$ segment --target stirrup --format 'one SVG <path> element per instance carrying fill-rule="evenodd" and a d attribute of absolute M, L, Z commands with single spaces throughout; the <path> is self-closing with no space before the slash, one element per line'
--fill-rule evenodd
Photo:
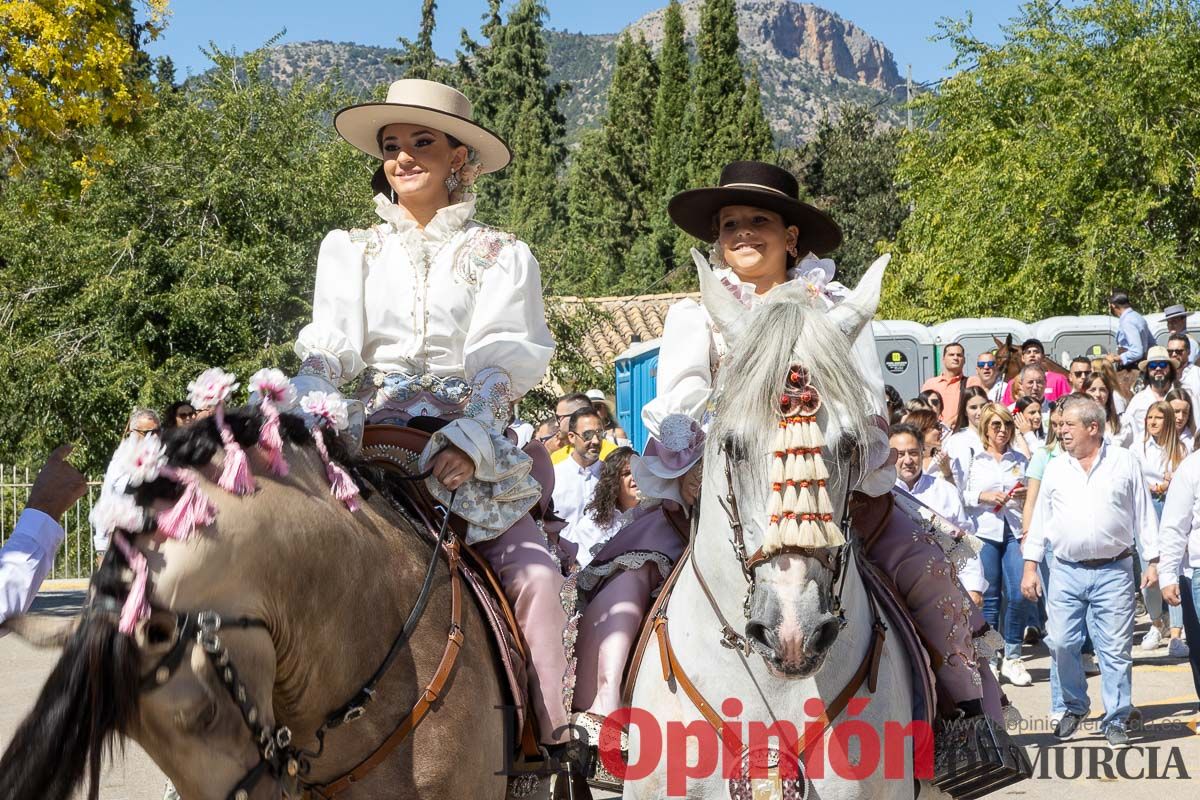
<path fill-rule="evenodd" d="M 578 712 L 573 714 L 570 721 L 572 730 L 583 733 L 586 738 L 588 756 L 585 775 L 587 783 L 591 786 L 609 791 L 622 791 L 623 780 L 615 776 L 606 768 L 600 755 L 599 748 L 604 718 L 590 712 Z M 628 733 L 622 729 L 619 740 L 620 758 L 623 762 L 628 763 Z"/>
<path fill-rule="evenodd" d="M 959 800 L 972 800 L 1031 777 L 1034 770 L 1023 747 L 1013 743 L 1004 727 L 987 716 L 973 716 L 947 720 L 939 720 L 935 727 L 934 748 L 934 786 Z"/>

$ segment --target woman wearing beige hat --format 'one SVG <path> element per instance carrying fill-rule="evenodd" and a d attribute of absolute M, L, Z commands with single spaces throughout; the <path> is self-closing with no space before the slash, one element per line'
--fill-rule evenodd
<path fill-rule="evenodd" d="M 302 329 L 295 346 L 304 366 L 295 380 L 299 395 L 314 390 L 332 392 L 353 381 L 352 420 L 360 434 L 363 421 L 400 423 L 436 429 L 420 463 L 433 473 L 426 483 L 436 498 L 449 505 L 467 524 L 467 541 L 492 564 L 509 598 L 529 646 L 530 688 L 543 742 L 562 739 L 567 716 L 563 687 L 568 662 L 562 641 L 567 617 L 559 595 L 563 581 L 560 565 L 529 512 L 541 495 L 528 457 L 505 437 L 514 402 L 541 380 L 555 348 L 544 317 L 539 266 L 527 246 L 512 235 L 474 221 L 474 180 L 508 165 L 511 155 L 503 140 L 473 121 L 471 104 L 458 90 L 427 80 L 401 80 L 391 84 L 385 101 L 343 108 L 334 119 L 337 132 L 351 145 L 381 161 L 372 181 L 377 224 L 365 229 L 331 231 L 322 242 L 318 258 L 312 322 Z"/>

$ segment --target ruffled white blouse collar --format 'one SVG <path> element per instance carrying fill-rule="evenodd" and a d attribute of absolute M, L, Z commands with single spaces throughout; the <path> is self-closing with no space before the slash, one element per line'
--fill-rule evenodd
<path fill-rule="evenodd" d="M 467 195 L 462 202 L 449 205 L 438 210 L 434 217 L 420 232 L 426 241 L 435 243 L 444 242 L 460 231 L 474 216 L 476 201 L 475 195 Z M 399 205 L 393 202 L 381 192 L 374 197 L 376 214 L 396 232 L 403 233 L 419 230 L 415 221 L 408 216 Z"/>
<path fill-rule="evenodd" d="M 821 296 L 831 302 L 842 299 L 847 292 L 847 288 L 833 279 L 836 272 L 836 265 L 833 259 L 820 259 L 810 253 L 795 266 L 787 271 L 787 283 L 801 282 L 813 297 Z M 751 308 L 763 301 L 766 295 L 758 295 L 754 284 L 742 281 L 730 267 L 719 267 L 714 269 L 714 273 L 730 291 L 744 306 Z"/>

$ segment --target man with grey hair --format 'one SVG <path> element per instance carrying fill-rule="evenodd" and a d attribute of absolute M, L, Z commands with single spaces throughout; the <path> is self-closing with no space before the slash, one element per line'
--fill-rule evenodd
<path fill-rule="evenodd" d="M 1041 404 L 1044 418 L 1048 419 L 1050 411 L 1050 403 L 1046 398 L 1047 374 L 1044 368 L 1037 364 L 1028 364 L 1022 368 L 1017 377 L 1021 392 L 1021 397 L 1036 397 Z M 1010 412 L 1014 407 L 1010 406 Z"/>
<path fill-rule="evenodd" d="M 1080 656 L 1086 634 L 1090 633 L 1100 665 L 1104 716 L 1101 724 L 1110 747 L 1129 747 L 1128 720 L 1133 709 L 1131 691 L 1135 590 L 1132 561 L 1134 538 L 1148 565 L 1142 576 L 1143 587 L 1157 582 L 1157 520 L 1140 465 L 1131 451 L 1104 443 L 1105 409 L 1088 397 L 1072 397 L 1064 403 L 1059 438 L 1068 457 L 1052 459 L 1046 467 L 1022 554 L 1025 561 L 1021 594 L 1034 603 L 1044 592 L 1038 569 L 1048 542 L 1052 548 L 1046 604 L 1048 616 L 1048 646 L 1058 670 L 1063 708 L 1051 709 L 1052 715 L 1062 714 L 1054 733 L 1059 740 L 1069 740 L 1089 711 L 1089 698 Z"/>

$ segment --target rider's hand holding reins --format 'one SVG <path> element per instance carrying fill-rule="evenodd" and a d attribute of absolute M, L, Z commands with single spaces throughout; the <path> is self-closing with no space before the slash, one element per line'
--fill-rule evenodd
<path fill-rule="evenodd" d="M 433 475 L 450 491 L 456 490 L 475 475 L 475 463 L 458 447 L 450 445 L 436 454 L 431 461 L 429 467 Z"/>

